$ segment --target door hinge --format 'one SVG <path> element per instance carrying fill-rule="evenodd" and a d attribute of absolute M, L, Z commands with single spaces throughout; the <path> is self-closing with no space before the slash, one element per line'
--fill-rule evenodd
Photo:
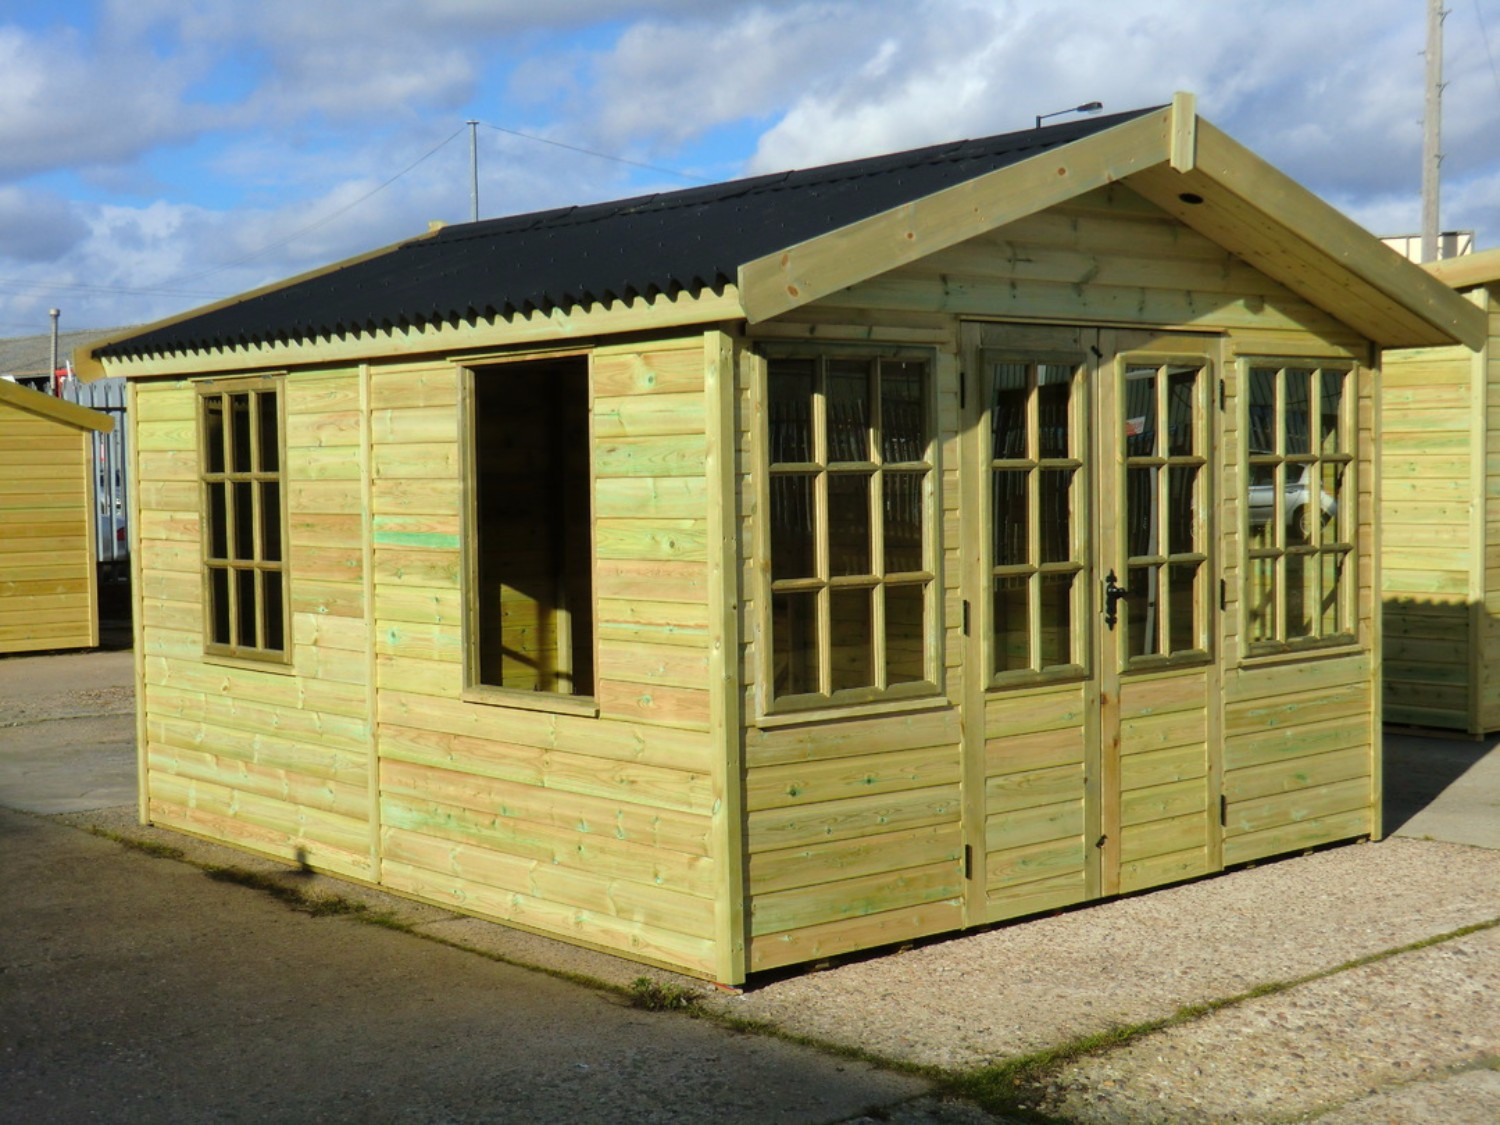
<path fill-rule="evenodd" d="M 959 405 L 962 410 L 966 405 L 966 387 L 967 379 L 965 370 L 960 369 L 958 373 L 959 389 Z"/>
<path fill-rule="evenodd" d="M 1223 378 L 1218 380 L 1218 390 L 1219 408 L 1222 413 L 1226 410 L 1227 399 L 1226 382 Z"/>
<path fill-rule="evenodd" d="M 963 876 L 966 880 L 972 878 L 973 866 L 973 850 L 972 845 L 964 844 L 963 861 Z"/>
<path fill-rule="evenodd" d="M 1096 841 L 1094 845 L 1096 849 L 1104 849 L 1108 839 L 1107 835 L 1101 835 Z"/>
<path fill-rule="evenodd" d="M 970 635 L 970 603 L 967 599 L 962 602 L 962 634 L 966 637 Z"/>
<path fill-rule="evenodd" d="M 1220 794 L 1219 803 L 1219 815 L 1221 827 L 1227 827 L 1228 823 L 1227 814 L 1227 795 Z"/>
<path fill-rule="evenodd" d="M 1221 578 L 1219 581 L 1219 607 L 1221 611 L 1227 610 L 1227 584 L 1226 580 Z"/>

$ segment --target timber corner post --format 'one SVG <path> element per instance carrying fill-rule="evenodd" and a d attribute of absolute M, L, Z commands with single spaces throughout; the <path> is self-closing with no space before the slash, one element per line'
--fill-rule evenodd
<path fill-rule="evenodd" d="M 1189 92 L 1176 92 L 1173 98 L 1170 111 L 1169 164 L 1174 170 L 1183 174 L 1193 171 L 1196 165 L 1197 145 L 1197 116 L 1195 95 Z"/>

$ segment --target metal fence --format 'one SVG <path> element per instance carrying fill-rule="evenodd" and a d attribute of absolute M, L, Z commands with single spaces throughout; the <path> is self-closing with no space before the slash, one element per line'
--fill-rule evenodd
<path fill-rule="evenodd" d="M 101 566 L 122 568 L 128 560 L 129 541 L 128 530 L 128 480 L 125 454 L 129 421 L 126 409 L 125 379 L 115 377 L 86 382 L 70 376 L 60 383 L 61 397 L 68 401 L 111 415 L 115 424 L 112 432 L 92 434 L 96 523 L 96 556 Z"/>

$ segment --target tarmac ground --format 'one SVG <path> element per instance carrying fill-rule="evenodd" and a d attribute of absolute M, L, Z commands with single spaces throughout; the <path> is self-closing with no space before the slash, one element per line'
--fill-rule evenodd
<path fill-rule="evenodd" d="M 1500 748 L 1487 742 L 1387 735 L 1385 841 L 1327 849 L 1129 898 L 759 981 L 738 994 L 137 823 L 131 653 L 103 651 L 0 660 L 0 1122 L 54 1120 L 597 1121 L 975 1122 L 1020 1116 L 1052 1121 L 1397 1121 L 1409 1125 L 1500 1121 L 1500 876 Z M 628 1002 L 641 977 L 670 997 L 694 996 L 693 1012 L 643 1011 Z M 1014 1060 L 1058 1051 L 1022 1088 L 1005 1076 Z M 987 1101 L 994 1116 L 948 1094 L 993 1092 L 997 1081 L 1015 1088 Z"/>

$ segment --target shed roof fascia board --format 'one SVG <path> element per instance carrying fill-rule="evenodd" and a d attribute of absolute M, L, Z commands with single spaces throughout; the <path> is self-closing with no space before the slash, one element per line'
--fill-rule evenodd
<path fill-rule="evenodd" d="M 502 322 L 469 324 L 429 324 L 422 327 L 362 333 L 314 342 L 256 342 L 237 347 L 134 357 L 112 357 L 92 361 L 102 367 L 101 373 L 129 378 L 191 376 L 266 368 L 282 369 L 307 364 L 347 363 L 466 351 L 584 341 L 597 336 L 716 323 L 741 318 L 739 296 L 731 287 L 723 293 L 661 295 L 586 309 L 538 311 Z"/>
<path fill-rule="evenodd" d="M 1445 285 L 1432 285 L 1434 279 L 1327 203 L 1205 121 L 1199 120 L 1195 171 L 1295 235 L 1340 272 L 1348 276 L 1350 288 L 1363 287 L 1397 303 L 1437 331 L 1437 338 L 1419 341 L 1384 339 L 1368 325 L 1354 324 L 1377 342 L 1391 347 L 1409 343 L 1461 342 L 1475 348 L 1484 340 L 1487 328 L 1482 312 Z M 1248 232 L 1244 245 L 1228 247 L 1304 298 L 1336 315 L 1341 313 L 1324 288 L 1256 260 L 1253 232 Z M 1192 226 L 1193 209 L 1172 208 L 1172 212 Z"/>
<path fill-rule="evenodd" d="M 1500 282 L 1500 247 L 1484 251 L 1422 264 L 1423 269 L 1445 284 L 1455 289 L 1461 289 Z"/>
<path fill-rule="evenodd" d="M 745 316 L 752 323 L 759 323 L 853 285 L 874 275 L 919 259 L 1169 159 L 1173 151 L 1173 109 L 1169 107 L 965 182 L 739 266 L 738 287 Z"/>
<path fill-rule="evenodd" d="M 424 233 L 334 262 L 293 277 L 276 281 L 249 291 L 238 293 L 228 298 L 184 311 L 145 325 L 125 328 L 104 337 L 91 340 L 75 349 L 72 357 L 75 376 L 89 383 L 106 375 L 122 374 L 120 370 L 111 370 L 94 353 L 117 342 L 154 332 L 257 297 L 307 282 L 359 263 L 385 255 L 411 243 L 434 237 L 439 227 Z"/>
<path fill-rule="evenodd" d="M 61 422 L 78 429 L 99 432 L 111 432 L 114 427 L 114 420 L 107 414 L 78 405 L 6 380 L 0 380 L 0 402 L 42 417 Z"/>

